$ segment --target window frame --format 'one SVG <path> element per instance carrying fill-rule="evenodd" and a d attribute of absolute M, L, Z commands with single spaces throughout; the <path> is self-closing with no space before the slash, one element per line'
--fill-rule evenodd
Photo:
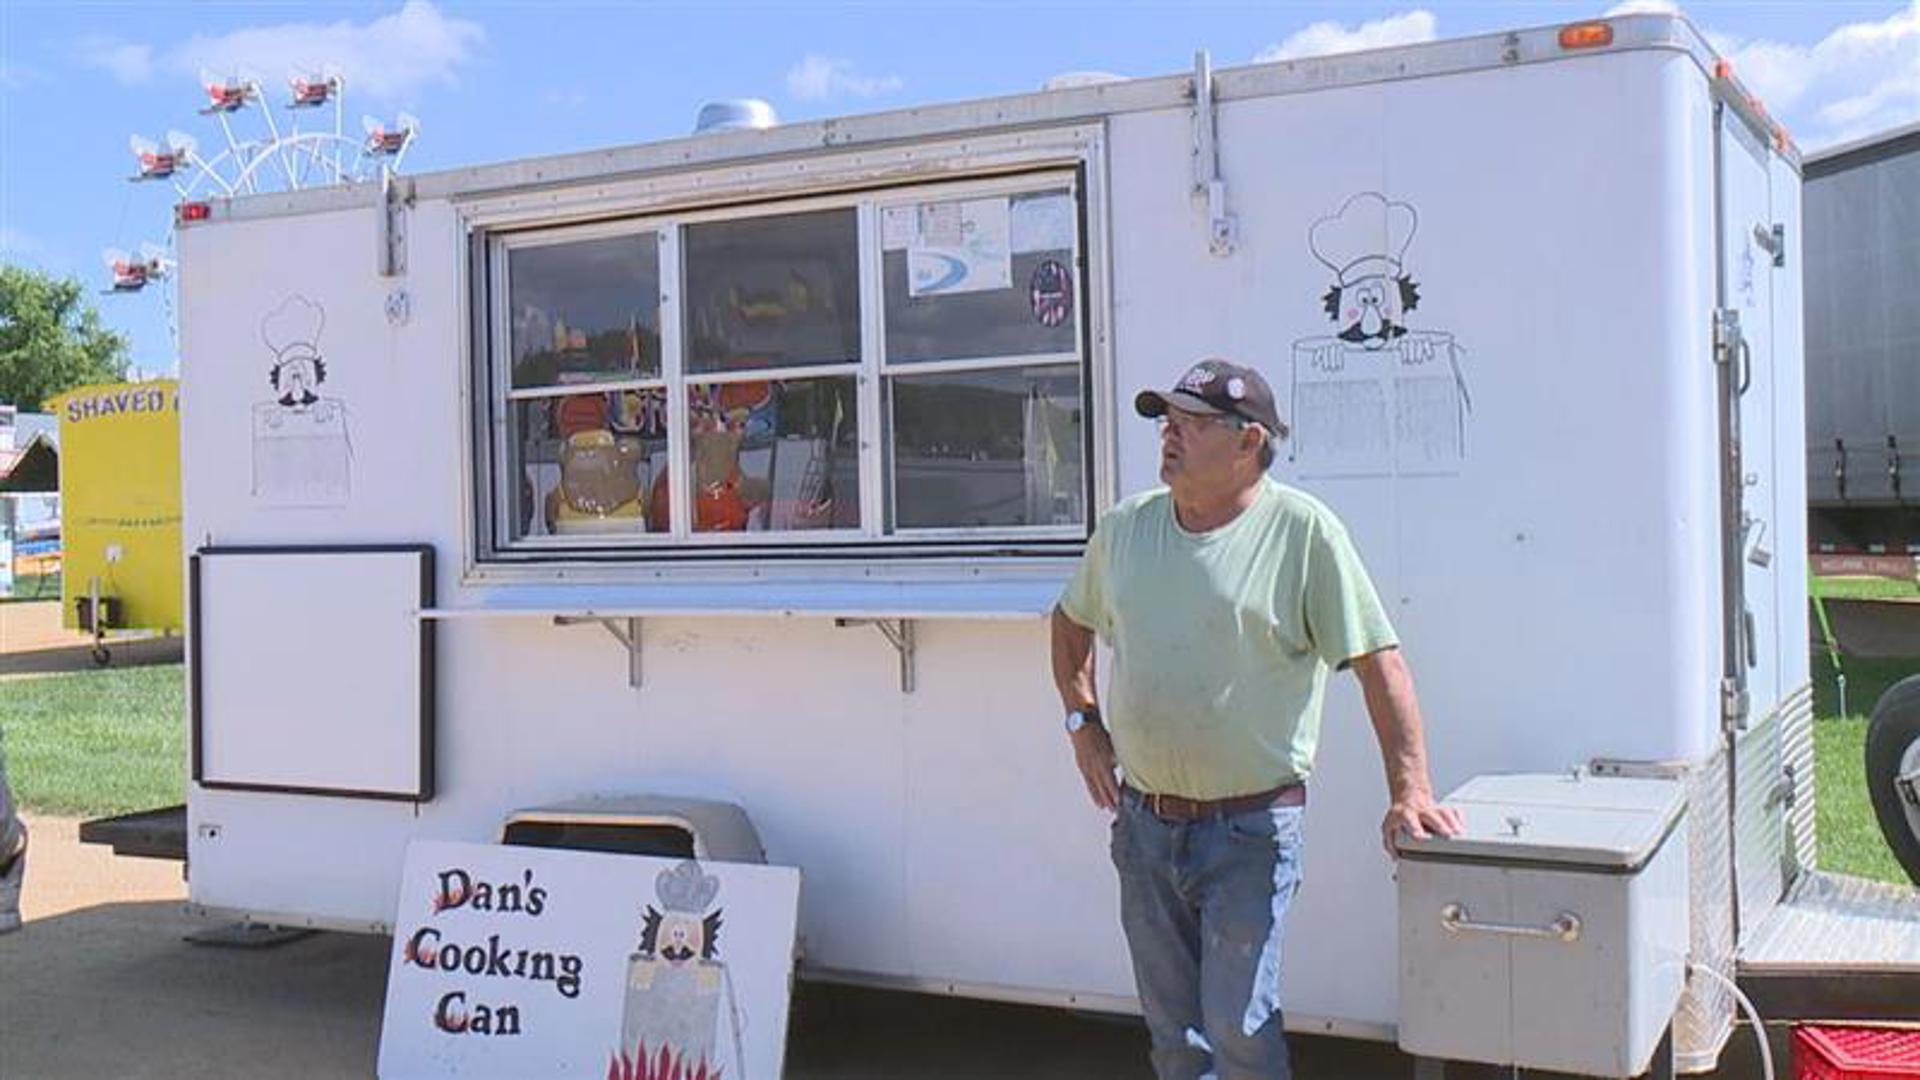
<path fill-rule="evenodd" d="M 946 148 L 904 148 L 876 162 L 871 151 L 852 161 L 788 164 L 788 184 L 771 183 L 765 169 L 755 171 L 752 194 L 728 191 L 713 171 L 634 181 L 534 200 L 520 191 L 478 199 L 461 208 L 469 242 L 470 366 L 472 541 L 465 570 L 470 580 L 642 580 L 684 576 L 776 575 L 830 564 L 888 577 L 998 576 L 1053 565 L 1079 554 L 1101 508 L 1112 500 L 1106 297 L 1102 131 L 1095 125 L 1015 136 L 999 136 Z M 854 378 L 861 524 L 858 529 L 514 537 L 517 494 L 509 489 L 518 459 L 507 414 L 514 400 L 596 390 L 663 387 L 681 406 L 668 412 L 670 462 L 688 459 L 688 419 L 683 399 L 689 387 L 733 378 L 778 381 L 798 376 Z M 1073 352 L 891 364 L 886 363 L 880 207 L 1047 191 L 1065 191 L 1075 206 Z M 888 377 L 958 370 L 1058 368 L 1063 374 L 1073 364 L 1080 385 L 1082 522 L 1066 526 L 894 528 L 888 495 L 892 434 L 882 420 L 889 408 Z M 858 253 L 861 355 L 857 364 L 734 373 L 720 377 L 685 372 L 683 228 L 706 221 L 749 219 L 852 207 Z M 659 236 L 661 377 L 512 392 L 506 254 L 515 248 L 648 232 Z M 691 524 L 686 470 L 670 469 L 671 520 Z M 971 176 L 954 167 L 956 156 L 977 166 Z"/>

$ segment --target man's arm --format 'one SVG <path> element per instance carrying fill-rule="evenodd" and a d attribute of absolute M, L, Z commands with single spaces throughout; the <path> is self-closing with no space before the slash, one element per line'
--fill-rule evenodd
<path fill-rule="evenodd" d="M 1065 712 L 1097 708 L 1094 654 L 1094 632 L 1076 622 L 1056 606 L 1051 615 L 1051 650 L 1053 675 Z M 1119 785 L 1115 775 L 1115 757 L 1110 738 L 1102 723 L 1089 723 L 1071 736 L 1075 760 L 1092 801 L 1100 809 L 1113 810 L 1118 803 Z"/>
<path fill-rule="evenodd" d="M 1353 659 L 1351 665 L 1362 686 L 1367 710 L 1381 750 L 1390 796 L 1390 806 L 1381 826 L 1382 843 L 1390 856 L 1396 856 L 1395 836 L 1402 831 L 1420 838 L 1434 832 L 1444 836 L 1456 835 L 1462 828 L 1457 811 L 1435 805 L 1428 769 L 1420 710 L 1409 668 L 1398 648 L 1388 648 Z"/>

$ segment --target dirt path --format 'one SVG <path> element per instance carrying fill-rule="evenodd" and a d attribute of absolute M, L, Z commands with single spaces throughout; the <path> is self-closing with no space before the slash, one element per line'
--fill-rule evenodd
<path fill-rule="evenodd" d="M 323 934 L 276 950 L 245 952 L 191 946 L 182 936 L 205 925 L 184 912 L 186 891 L 179 863 L 114 857 L 107 848 L 78 843 L 76 820 L 29 816 L 30 841 L 21 930 L 0 938 L 0 1075 L 10 1080 L 60 1080 L 200 1077 L 227 1080 L 273 1075 L 323 1078 L 372 1076 L 384 985 L 386 942 L 381 939 Z"/>
<path fill-rule="evenodd" d="M 63 628 L 61 624 L 61 608 L 57 600 L 0 604 L 0 676 L 93 670 L 96 666 L 91 654 L 92 636 Z M 113 667 L 178 662 L 184 653 L 183 638 L 173 637 L 110 639 L 108 645 Z"/>

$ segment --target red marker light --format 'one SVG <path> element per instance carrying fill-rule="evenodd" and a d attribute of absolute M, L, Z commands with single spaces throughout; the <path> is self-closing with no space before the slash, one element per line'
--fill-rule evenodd
<path fill-rule="evenodd" d="M 211 215 L 211 204 L 206 202 L 187 202 L 179 204 L 176 210 L 176 218 L 179 223 L 184 223 L 208 220 Z"/>

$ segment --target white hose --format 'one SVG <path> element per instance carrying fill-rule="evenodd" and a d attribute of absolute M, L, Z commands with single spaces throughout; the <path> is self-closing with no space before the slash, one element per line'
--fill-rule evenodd
<path fill-rule="evenodd" d="M 1775 1074 L 1765 1027 L 1757 1011 L 1750 1001 L 1732 980 L 1711 967 L 1689 962 L 1687 969 L 1690 975 L 1696 973 L 1705 974 L 1731 992 L 1746 1015 L 1754 1031 L 1760 1054 L 1764 1080 L 1774 1080 Z"/>

